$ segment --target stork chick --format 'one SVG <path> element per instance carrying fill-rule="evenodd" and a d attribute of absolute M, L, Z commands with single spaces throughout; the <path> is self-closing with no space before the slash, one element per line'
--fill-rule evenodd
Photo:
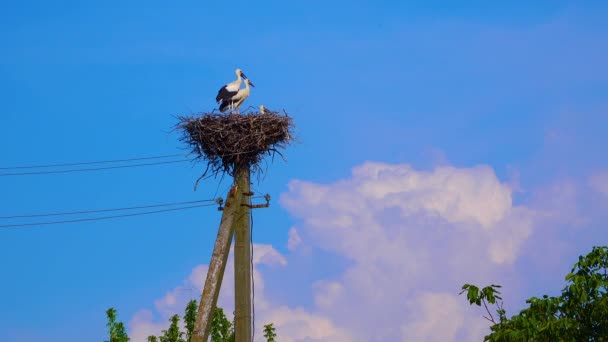
<path fill-rule="evenodd" d="M 245 78 L 245 88 L 239 89 L 237 93 L 230 98 L 223 101 L 222 102 L 219 108 L 221 112 L 225 112 L 228 108 L 232 110 L 236 109 L 238 115 L 240 106 L 250 94 L 250 86 L 255 87 L 253 83 L 249 79 Z"/>

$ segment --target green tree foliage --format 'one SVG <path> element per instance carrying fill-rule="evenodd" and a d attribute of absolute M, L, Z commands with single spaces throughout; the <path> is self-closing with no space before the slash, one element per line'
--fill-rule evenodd
<path fill-rule="evenodd" d="M 186 307 L 184 317 L 184 323 L 186 331 L 182 332 L 179 324 L 180 316 L 176 314 L 169 319 L 170 325 L 167 330 L 163 330 L 160 336 L 147 336 L 147 342 L 191 342 L 196 320 L 197 312 L 197 304 L 196 300 L 191 300 Z M 235 342 L 234 323 L 228 320 L 222 308 L 216 308 L 213 316 L 210 333 L 211 338 L 211 342 Z M 117 312 L 113 307 L 106 311 L 107 316 L 110 339 L 104 342 L 129 342 L 130 340 L 126 332 L 125 325 L 121 322 L 116 322 Z M 264 326 L 264 335 L 268 342 L 276 342 L 276 330 L 272 323 Z"/>
<path fill-rule="evenodd" d="M 482 289 L 470 284 L 464 284 L 461 294 L 466 292 L 469 303 L 480 306 L 483 304 L 490 317 L 483 316 L 494 324 L 491 327 L 491 334 L 485 337 L 483 341 L 608 341 L 608 247 L 593 247 L 592 251 L 585 256 L 581 256 L 565 279 L 567 284 L 559 297 L 551 297 L 543 294 L 542 298 L 532 297 L 525 302 L 530 305 L 518 314 L 508 319 L 502 307 L 501 298 L 498 291 L 499 285 L 491 285 Z M 487 304 L 493 304 L 497 306 L 498 322 L 492 316 Z"/>
<path fill-rule="evenodd" d="M 234 333 L 234 327 L 233 323 L 228 320 L 222 308 L 216 308 L 213 315 L 211 326 L 211 342 L 232 342 L 235 340 Z"/>
<path fill-rule="evenodd" d="M 162 334 L 159 338 L 160 342 L 186 342 L 183 338 L 184 333 L 180 331 L 179 324 L 180 317 L 178 314 L 174 314 L 169 320 L 171 324 L 168 330 L 162 330 Z"/>
<path fill-rule="evenodd" d="M 195 326 L 197 311 L 197 304 L 196 300 L 191 300 L 187 305 L 185 311 L 184 319 L 186 331 L 186 341 L 191 342 Z"/>
<path fill-rule="evenodd" d="M 113 308 L 109 308 L 106 312 L 107 317 L 108 321 L 106 325 L 109 330 L 109 335 L 110 339 L 104 342 L 127 342 L 130 340 L 126 332 L 125 326 L 124 326 L 123 322 L 116 322 L 117 316 L 117 311 Z"/>
<path fill-rule="evenodd" d="M 271 322 L 270 324 L 268 324 L 264 325 L 264 336 L 267 340 L 267 342 L 276 342 L 275 337 L 276 339 L 276 330 Z"/>

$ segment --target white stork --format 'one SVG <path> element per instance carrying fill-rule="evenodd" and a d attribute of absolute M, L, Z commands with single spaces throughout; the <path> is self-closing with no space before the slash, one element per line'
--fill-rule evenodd
<path fill-rule="evenodd" d="M 240 88 L 243 78 L 247 80 L 247 76 L 242 72 L 242 70 L 237 68 L 235 71 L 237 78 L 236 80 L 225 85 L 218 91 L 216 98 L 216 102 L 219 103 L 229 99 L 235 95 L 236 95 Z"/>
<path fill-rule="evenodd" d="M 259 108 L 259 113 L 262 114 L 275 114 L 278 113 L 274 111 L 270 109 L 269 109 L 263 105 L 260 105 Z"/>
<path fill-rule="evenodd" d="M 238 115 L 240 106 L 250 94 L 250 86 L 255 87 L 253 83 L 249 79 L 245 78 L 245 88 L 239 89 L 237 93 L 233 96 L 228 99 L 223 100 L 219 108 L 222 113 L 228 109 L 236 109 Z"/>

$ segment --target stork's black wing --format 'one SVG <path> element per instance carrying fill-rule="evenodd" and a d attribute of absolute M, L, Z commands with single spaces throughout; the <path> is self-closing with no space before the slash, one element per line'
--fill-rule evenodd
<path fill-rule="evenodd" d="M 237 94 L 238 90 L 236 91 L 231 91 L 227 90 L 226 86 L 223 86 L 218 92 L 217 96 L 216 97 L 216 102 L 220 103 L 220 102 L 229 100 L 231 98 L 235 95 Z"/>

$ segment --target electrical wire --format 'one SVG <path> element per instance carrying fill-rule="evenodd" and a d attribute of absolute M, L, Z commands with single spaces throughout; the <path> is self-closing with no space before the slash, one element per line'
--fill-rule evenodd
<path fill-rule="evenodd" d="M 93 168 L 76 169 L 60 170 L 49 171 L 29 172 L 4 173 L 0 173 L 0 176 L 18 176 L 31 175 L 54 174 L 77 172 L 94 171 L 114 169 L 129 168 L 156 165 L 177 163 L 188 162 L 188 160 L 177 160 L 175 161 L 157 162 L 151 163 L 147 163 L 127 165 L 113 166 Z"/>
<path fill-rule="evenodd" d="M 111 166 L 103 167 L 70 169 L 64 170 L 43 171 L 21 172 L 16 172 L 0 173 L 0 177 L 11 176 L 43 175 L 48 174 L 57 174 L 77 172 L 99 171 L 102 170 L 117 169 L 138 167 L 147 166 L 178 163 L 186 162 L 190 160 L 173 160 L 175 161 L 170 161 L 147 163 L 134 164 Z M 71 166 L 86 165 L 99 164 L 116 163 L 132 161 L 156 159 L 169 158 L 181 156 L 187 156 L 193 153 L 186 154 L 178 154 L 144 157 L 100 161 L 53 164 L 5 167 L 0 167 L 0 170 L 15 170 L 26 169 L 45 168 Z M 243 152 L 238 152 L 220 155 L 220 157 L 244 154 L 256 151 L 241 151 Z"/>
<path fill-rule="evenodd" d="M 124 211 L 129 210 L 142 209 L 171 206 L 197 203 L 210 202 L 214 202 L 217 200 L 211 199 L 207 199 L 205 200 L 200 200 L 168 203 L 151 205 L 135 206 L 106 209 L 90 210 L 77 211 L 65 212 L 54 213 L 34 214 L 21 215 L 5 216 L 0 216 L 0 219 L 30 218 L 40 217 L 61 216 L 74 215 L 96 213 L 108 212 L 117 211 Z"/>
<path fill-rule="evenodd" d="M 41 222 L 16 224 L 0 225 L 0 228 L 8 228 L 21 227 L 32 226 L 49 225 L 80 222 L 104 220 L 108 219 L 128 217 L 145 215 L 159 213 L 175 211 L 204 207 L 217 205 L 213 203 L 211 204 L 206 204 L 191 206 L 167 209 L 127 214 L 107 216 L 98 217 L 94 218 L 87 218 L 70 220 Z"/>
<path fill-rule="evenodd" d="M 173 154 L 169 155 L 165 155 L 144 157 L 122 159 L 108 160 L 98 161 L 65 163 L 55 164 L 31 165 L 23 166 L 0 167 L 0 170 L 14 170 L 21 169 L 44 168 L 74 166 L 84 165 L 101 164 L 114 163 L 136 161 L 156 159 L 162 159 L 175 157 L 182 156 L 186 156 L 189 154 Z"/>

